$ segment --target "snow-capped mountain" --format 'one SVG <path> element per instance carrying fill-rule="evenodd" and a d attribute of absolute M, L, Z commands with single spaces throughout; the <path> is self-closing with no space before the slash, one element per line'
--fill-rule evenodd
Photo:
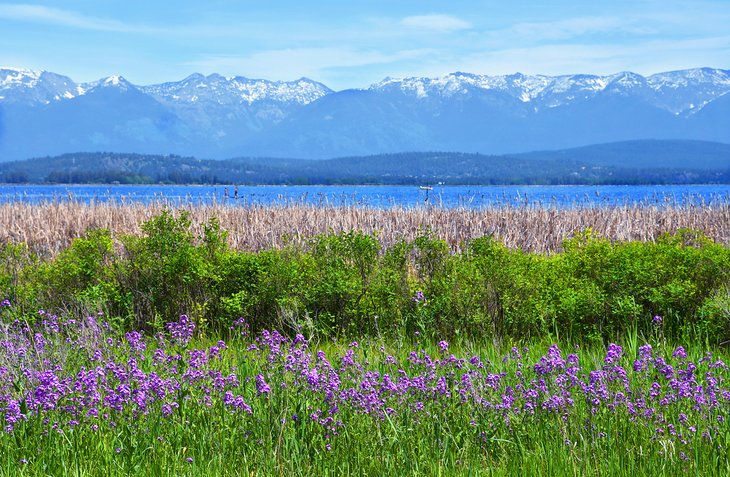
<path fill-rule="evenodd" d="M 289 82 L 278 82 L 240 77 L 226 78 L 217 74 L 206 76 L 199 74 L 193 74 L 181 81 L 140 87 L 142 91 L 148 94 L 167 107 L 186 123 L 194 126 L 197 130 L 217 139 L 220 145 L 229 144 L 232 149 L 240 142 L 242 137 L 259 131 L 280 121 L 297 109 L 333 92 L 323 84 L 304 78 Z"/>
<path fill-rule="evenodd" d="M 220 105 L 245 104 L 251 105 L 256 102 L 268 101 L 306 105 L 333 91 L 324 85 L 305 78 L 290 82 L 261 80 L 241 77 L 226 78 L 217 74 L 206 76 L 196 73 L 178 82 L 172 82 L 142 87 L 143 91 L 164 102 L 171 103 L 193 103 L 203 101 L 213 102 Z"/>
<path fill-rule="evenodd" d="M 290 82 L 250 79 L 242 77 L 226 78 L 217 74 L 206 76 L 196 73 L 180 81 L 144 86 L 135 86 L 120 75 L 113 75 L 93 82 L 77 84 L 69 78 L 50 72 L 11 68 L 0 68 L 0 102 L 18 102 L 47 104 L 77 97 L 98 88 L 137 89 L 167 104 L 202 102 L 214 102 L 220 105 L 238 105 L 266 101 L 305 105 L 333 91 L 320 83 L 304 78 Z"/>
<path fill-rule="evenodd" d="M 40 72 L 32 70 L 0 68 L 0 104 L 17 103 L 30 106 L 44 104 L 73 98 L 83 93 L 83 89 L 68 77 L 45 71 Z"/>
<path fill-rule="evenodd" d="M 557 76 L 519 74 L 490 76 L 458 72 L 436 78 L 387 78 L 367 88 L 334 92 L 323 84 L 304 78 L 289 82 L 195 74 L 180 81 L 138 86 L 117 75 L 82 84 L 54 72 L 0 68 L 0 161 L 80 151 L 109 151 L 195 155 L 202 157 L 275 156 L 314 158 L 407 151 L 442 150 L 490 153 L 506 153 L 579 146 L 595 143 L 636 139 L 698 139 L 730 143 L 730 70 L 704 68 L 660 73 L 645 77 L 628 71 L 604 76 L 582 74 Z"/>
<path fill-rule="evenodd" d="M 623 72 L 606 76 L 580 74 L 559 76 L 529 75 L 518 74 L 503 76 L 488 76 L 457 72 L 440 78 L 428 78 L 416 77 L 400 79 L 388 78 L 371 86 L 372 91 L 392 91 L 398 89 L 404 93 L 421 98 L 432 96 L 449 97 L 466 94 L 474 90 L 492 91 L 506 94 L 525 103 L 531 103 L 536 108 L 563 106 L 578 101 L 589 100 L 600 94 L 612 94 L 625 97 L 640 95 L 658 107 L 677 114 L 684 113 L 693 114 L 714 99 L 730 91 L 730 70 L 701 68 L 688 70 L 661 73 L 646 77 L 630 72 Z"/>

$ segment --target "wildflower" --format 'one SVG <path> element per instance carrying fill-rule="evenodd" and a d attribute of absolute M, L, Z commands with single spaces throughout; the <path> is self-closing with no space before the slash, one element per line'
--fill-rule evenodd
<path fill-rule="evenodd" d="M 240 317 L 238 319 L 234 321 L 233 326 L 231 326 L 232 331 L 236 327 L 240 328 L 240 332 L 241 336 L 245 337 L 248 336 L 248 330 L 249 326 L 245 319 L 246 318 Z"/>
<path fill-rule="evenodd" d="M 676 359 L 680 359 L 681 360 L 686 359 L 687 355 L 685 350 L 682 346 L 678 346 L 672 354 L 672 357 Z"/>
<path fill-rule="evenodd" d="M 411 298 L 413 302 L 418 303 L 424 303 L 426 300 L 425 296 L 423 292 L 423 291 L 420 290 L 415 293 L 415 295 Z"/>
<path fill-rule="evenodd" d="M 351 349 L 346 352 L 346 354 L 341 358 L 342 360 L 343 366 L 347 367 L 348 366 L 354 366 L 355 364 L 354 357 L 354 353 L 352 349 Z"/>
<path fill-rule="evenodd" d="M 6 299 L 1 302 L 3 303 L 0 303 L 0 307 L 10 307 L 11 305 L 10 301 L 7 299 Z"/>
<path fill-rule="evenodd" d="M 663 322 L 663 317 L 657 315 L 653 317 L 652 322 L 654 325 L 658 326 L 662 324 Z"/>
<path fill-rule="evenodd" d="M 623 354 L 623 350 L 621 346 L 611 343 L 608 347 L 607 353 L 603 361 L 607 364 L 616 364 L 620 359 Z"/>
<path fill-rule="evenodd" d="M 195 328 L 195 324 L 187 317 L 189 316 L 182 314 L 177 322 L 170 322 L 166 323 L 165 327 L 171 335 L 172 339 L 182 346 L 185 346 L 189 342 L 193 335 Z"/>
<path fill-rule="evenodd" d="M 191 457 L 187 457 L 186 460 L 186 462 L 191 463 L 192 463 L 194 459 Z"/>
<path fill-rule="evenodd" d="M 449 346 L 448 342 L 444 340 L 440 340 L 438 344 L 439 349 L 444 353 L 448 350 L 448 346 Z"/>
<path fill-rule="evenodd" d="M 271 387 L 267 384 L 263 375 L 260 374 L 255 377 L 257 391 L 259 395 L 263 394 L 267 394 L 271 392 Z"/>

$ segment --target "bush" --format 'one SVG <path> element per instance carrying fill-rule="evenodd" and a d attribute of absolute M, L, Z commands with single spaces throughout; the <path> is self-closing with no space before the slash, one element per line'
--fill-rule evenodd
<path fill-rule="evenodd" d="M 39 299 L 45 307 L 56 310 L 72 311 L 76 313 L 94 313 L 110 308 L 116 311 L 123 300 L 114 275 L 114 265 L 116 260 L 111 233 L 105 229 L 93 229 L 87 231 L 85 235 L 74 240 L 70 247 L 60 253 L 53 261 L 42 264 L 35 270 L 36 278 L 40 286 Z"/>
<path fill-rule="evenodd" d="M 41 260 L 20 243 L 0 247 L 0 291 L 20 309 L 45 308 L 80 313 L 103 311 L 120 318 L 125 327 L 159 329 L 162 323 L 186 312 L 201 331 L 226 328 L 233 319 L 243 316 L 253 329 L 274 328 L 320 335 L 411 334 L 416 331 L 446 338 L 459 334 L 497 339 L 525 339 L 550 333 L 597 340 L 613 339 L 628 332 L 651 333 L 653 316 L 662 315 L 665 336 L 674 337 L 693 332 L 717 343 L 729 340 L 730 249 L 690 229 L 661 236 L 656 243 L 608 241 L 587 230 L 566 241 L 562 254 L 544 255 L 509 249 L 493 237 L 481 237 L 464 244 L 460 253 L 450 253 L 448 245 L 427 229 L 411 242 L 402 241 L 383 250 L 377 237 L 356 231 L 318 236 L 303 245 L 292 245 L 256 253 L 229 249 L 226 233 L 214 219 L 205 224 L 199 237 L 193 235 L 188 213 L 164 211 L 143 224 L 143 236 L 121 236 L 117 244 L 107 230 L 91 230 L 52 260 Z"/>
<path fill-rule="evenodd" d="M 204 228 L 204 234 L 198 239 L 199 245 L 190 231 L 191 223 L 187 212 L 182 211 L 176 216 L 167 209 L 143 224 L 143 237 L 125 236 L 121 239 L 124 246 L 124 254 L 117 267 L 120 288 L 131 297 L 130 301 L 131 309 L 124 310 L 128 316 L 136 320 L 135 327 L 147 326 L 158 329 L 171 318 L 186 313 L 197 322 L 198 327 L 204 330 L 209 323 L 209 308 L 212 303 L 217 303 L 220 297 L 216 296 L 215 290 L 227 248 L 226 235 L 214 218 Z"/>

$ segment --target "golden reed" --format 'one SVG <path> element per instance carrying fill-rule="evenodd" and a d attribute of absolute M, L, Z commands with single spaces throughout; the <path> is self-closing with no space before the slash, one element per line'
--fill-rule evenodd
<path fill-rule="evenodd" d="M 726 200 L 707 205 L 686 205 L 587 207 L 568 208 L 514 206 L 477 209 L 405 208 L 378 209 L 348 206 L 277 205 L 273 206 L 252 205 L 241 207 L 220 204 L 206 205 L 170 206 L 172 210 L 187 210 L 193 223 L 194 233 L 199 234 L 204 223 L 215 216 L 228 232 L 230 245 L 237 249 L 258 250 L 304 240 L 318 234 L 354 230 L 377 234 L 382 243 L 386 246 L 400 239 L 411 239 L 428 227 L 455 250 L 465 241 L 471 238 L 492 234 L 509 247 L 538 252 L 559 252 L 563 240 L 589 227 L 600 235 L 618 241 L 634 240 L 651 241 L 664 232 L 672 232 L 680 228 L 690 228 L 702 231 L 717 242 L 730 244 L 730 203 Z M 71 240 L 82 235 L 89 228 L 107 228 L 114 234 L 139 234 L 143 222 L 161 212 L 166 205 L 162 203 L 150 204 L 131 203 L 121 204 L 66 202 L 36 204 L 16 203 L 0 204 L 0 245 L 9 242 L 26 242 L 33 250 L 46 256 L 53 255 L 68 246 Z"/>

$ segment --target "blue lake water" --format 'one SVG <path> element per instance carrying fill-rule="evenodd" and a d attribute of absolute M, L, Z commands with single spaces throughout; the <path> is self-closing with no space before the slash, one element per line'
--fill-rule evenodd
<path fill-rule="evenodd" d="M 191 204 L 225 204 L 233 206 L 306 204 L 316 206 L 359 206 L 380 208 L 399 207 L 416 207 L 427 205 L 449 208 L 477 208 L 499 206 L 553 206 L 557 207 L 588 206 L 646 205 L 727 203 L 730 199 L 730 185 L 613 186 L 434 186 L 432 190 L 424 190 L 416 186 L 186 186 L 151 185 L 0 185 L 0 203 L 15 202 L 35 203 L 72 201 L 101 203 L 162 202 L 177 206 Z"/>

